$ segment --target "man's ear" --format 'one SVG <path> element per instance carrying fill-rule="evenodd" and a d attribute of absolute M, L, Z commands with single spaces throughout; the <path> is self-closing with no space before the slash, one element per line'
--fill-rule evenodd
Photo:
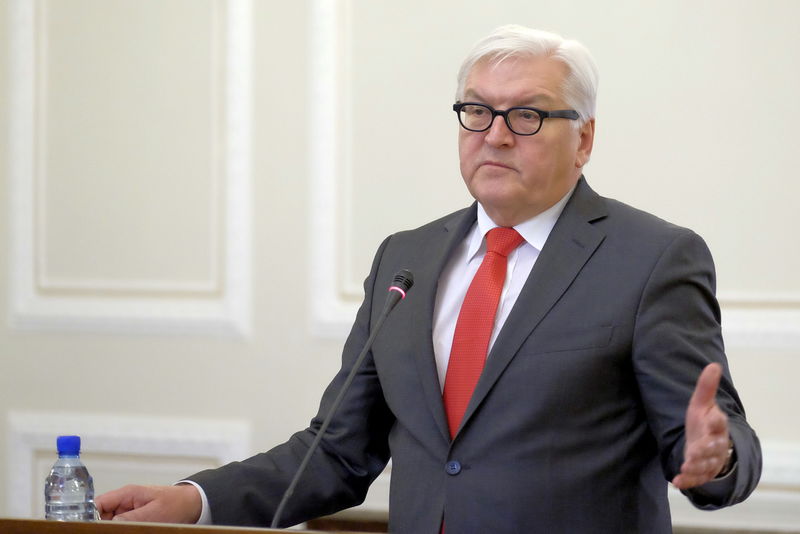
<path fill-rule="evenodd" d="M 579 134 L 580 135 L 578 148 L 576 152 L 575 165 L 577 168 L 581 168 L 587 164 L 590 158 L 593 146 L 595 127 L 595 119 L 592 118 L 581 126 Z"/>

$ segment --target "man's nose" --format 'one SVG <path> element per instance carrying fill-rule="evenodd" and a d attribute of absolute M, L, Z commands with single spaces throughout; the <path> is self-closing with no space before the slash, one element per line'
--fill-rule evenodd
<path fill-rule="evenodd" d="M 509 128 L 504 117 L 500 115 L 496 115 L 489 129 L 487 130 L 485 138 L 486 142 L 491 145 L 496 147 L 513 145 L 515 140 L 515 135 Z"/>

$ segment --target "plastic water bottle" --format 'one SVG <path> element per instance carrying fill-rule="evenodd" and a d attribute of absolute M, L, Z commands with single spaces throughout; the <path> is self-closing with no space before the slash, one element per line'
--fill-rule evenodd
<path fill-rule="evenodd" d="M 45 503 L 45 516 L 46 520 L 67 521 L 90 521 L 95 519 L 95 512 L 93 480 L 85 466 L 80 459 L 80 436 L 59 436 L 57 439 L 58 459 L 53 466 L 46 480 L 44 489 Z"/>

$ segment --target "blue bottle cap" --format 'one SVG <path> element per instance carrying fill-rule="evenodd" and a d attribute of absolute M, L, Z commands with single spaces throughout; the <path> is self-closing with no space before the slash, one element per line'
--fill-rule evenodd
<path fill-rule="evenodd" d="M 57 439 L 57 449 L 59 455 L 78 456 L 80 452 L 81 444 L 80 436 L 59 436 Z"/>

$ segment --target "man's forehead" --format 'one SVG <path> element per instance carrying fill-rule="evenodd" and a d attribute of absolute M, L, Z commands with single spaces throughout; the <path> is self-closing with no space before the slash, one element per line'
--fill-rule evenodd
<path fill-rule="evenodd" d="M 463 98 L 485 101 L 491 99 L 513 100 L 516 105 L 547 106 L 557 104 L 562 100 L 561 95 L 563 80 L 569 70 L 564 63 L 549 56 L 511 56 L 499 58 L 484 58 L 473 65 L 466 79 Z M 510 71 L 514 74 L 506 76 Z"/>

